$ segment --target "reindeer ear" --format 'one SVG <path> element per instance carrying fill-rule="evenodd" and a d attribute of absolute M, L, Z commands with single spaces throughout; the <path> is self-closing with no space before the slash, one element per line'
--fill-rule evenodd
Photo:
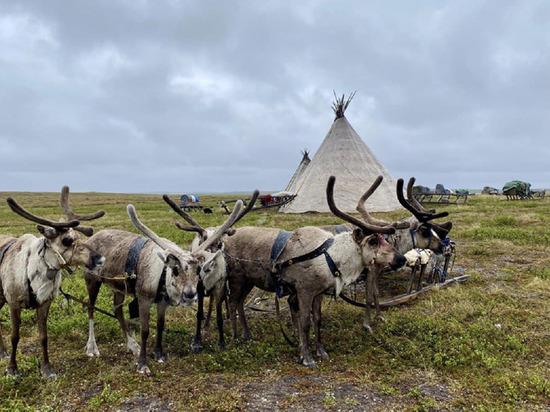
<path fill-rule="evenodd" d="M 50 240 L 55 238 L 58 236 L 59 232 L 53 228 L 42 226 L 44 225 L 37 225 L 37 230 L 45 237 Z"/>
<path fill-rule="evenodd" d="M 362 229 L 358 228 L 355 228 L 352 233 L 354 240 L 358 243 L 360 243 L 366 236 Z"/>

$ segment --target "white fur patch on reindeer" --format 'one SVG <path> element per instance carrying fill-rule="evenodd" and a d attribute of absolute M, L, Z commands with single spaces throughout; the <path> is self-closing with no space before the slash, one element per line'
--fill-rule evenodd
<path fill-rule="evenodd" d="M 427 249 L 413 249 L 408 252 L 404 254 L 404 255 L 407 260 L 407 266 L 414 266 L 419 263 L 422 264 L 427 264 L 435 253 L 431 250 Z"/>
<path fill-rule="evenodd" d="M 61 275 L 61 270 L 58 270 L 54 277 L 50 280 L 46 274 L 39 272 L 34 273 L 31 277 L 30 282 L 33 293 L 35 294 L 36 300 L 39 305 L 45 302 L 45 301 L 54 299 L 58 295 L 59 287 L 61 283 L 62 276 Z"/>

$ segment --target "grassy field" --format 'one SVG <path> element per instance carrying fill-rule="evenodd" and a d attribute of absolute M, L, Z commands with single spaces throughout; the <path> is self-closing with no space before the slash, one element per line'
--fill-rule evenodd
<path fill-rule="evenodd" d="M 101 356 L 90 359 L 86 356 L 87 314 L 80 305 L 58 298 L 52 306 L 49 321 L 50 360 L 59 377 L 51 382 L 39 376 L 40 349 L 33 311 L 24 311 L 18 358 L 22 380 L 18 382 L 6 377 L 0 378 L 0 409 L 5 410 L 194 410 L 440 410 L 548 410 L 550 406 L 550 199 L 527 201 L 505 201 L 500 197 L 472 196 L 465 205 L 440 207 L 449 211 L 454 225 L 451 236 L 458 246 L 454 270 L 470 275 L 468 282 L 426 294 L 410 304 L 385 310 L 386 324 L 375 324 L 375 333 L 369 336 L 361 327 L 363 311 L 339 300 L 325 299 L 323 314 L 323 338 L 331 360 L 318 362 L 318 367 L 309 370 L 297 364 L 297 351 L 286 344 L 273 314 L 249 314 L 254 342 L 242 343 L 229 339 L 226 351 L 218 349 L 216 332 L 212 328 L 205 337 L 203 353 L 196 355 L 190 352 L 195 312 L 192 308 L 169 308 L 167 316 L 166 350 L 170 359 L 168 364 L 150 363 L 152 374 L 149 378 L 135 373 L 135 358 L 127 352 L 115 320 L 96 314 L 96 334 Z M 95 229 L 114 228 L 134 231 L 124 209 L 129 202 L 135 205 L 142 220 L 159 234 L 187 247 L 193 235 L 179 231 L 174 225 L 175 216 L 158 195 L 126 195 L 89 193 L 71 195 L 71 203 L 78 214 L 104 209 L 107 216 L 95 222 Z M 10 195 L 38 215 L 59 219 L 59 194 L 1 193 L 0 198 L 0 234 L 37 233 L 33 224 L 9 211 L 4 200 Z M 286 215 L 270 210 L 250 213 L 238 226 L 252 225 L 293 229 L 306 225 L 337 224 L 342 222 L 329 214 Z M 63 289 L 87 300 L 81 271 L 63 280 Z M 213 215 L 194 214 L 205 227 L 221 223 L 226 217 L 218 207 Z M 0 313 L 0 325 L 5 341 L 9 342 L 9 314 L 6 306 Z M 111 312 L 112 293 L 103 287 L 97 306 Z M 396 220 L 408 215 L 400 211 L 376 216 Z M 224 196 L 204 197 L 200 200 L 210 206 Z M 0 369 L 6 368 L 7 360 L 0 360 Z"/>

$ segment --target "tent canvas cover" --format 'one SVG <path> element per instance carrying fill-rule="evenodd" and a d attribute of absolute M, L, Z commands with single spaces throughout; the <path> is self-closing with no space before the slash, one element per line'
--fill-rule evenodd
<path fill-rule="evenodd" d="M 342 98 L 337 98 L 333 106 L 336 117 L 329 131 L 317 152 L 298 179 L 291 179 L 286 191 L 298 195 L 293 201 L 281 208 L 284 213 L 329 212 L 326 196 L 326 187 L 328 179 L 332 174 L 337 178 L 334 193 L 336 205 L 345 212 L 355 212 L 358 200 L 380 174 L 384 179 L 381 185 L 367 201 L 366 206 L 369 212 L 377 212 L 397 210 L 401 208 L 396 196 L 396 181 L 381 163 L 353 128 L 344 115 L 345 111 L 354 95 L 353 93 L 346 101 Z"/>

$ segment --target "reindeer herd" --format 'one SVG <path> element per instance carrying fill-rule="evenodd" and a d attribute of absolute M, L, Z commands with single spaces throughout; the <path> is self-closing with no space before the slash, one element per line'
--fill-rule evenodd
<path fill-rule="evenodd" d="M 341 211 L 335 203 L 333 193 L 335 178 L 331 177 L 327 184 L 327 202 L 332 213 L 347 223 L 338 226 L 302 227 L 290 232 L 275 228 L 255 227 L 232 227 L 251 210 L 259 194 L 256 190 L 245 209 L 240 200 L 225 222 L 219 227 L 203 228 L 166 195 L 162 198 L 187 224 L 175 223 L 179 229 L 197 233 L 189 251 L 160 236 L 140 221 L 134 205 L 128 205 L 127 210 L 131 223 L 144 235 L 106 228 L 94 234 L 93 228 L 80 223 L 103 217 L 103 211 L 87 215 L 76 215 L 69 205 L 69 187 L 62 188 L 60 204 L 65 217 L 56 222 L 30 213 L 9 197 L 6 202 L 13 212 L 37 224 L 39 238 L 29 233 L 18 238 L 0 235 L 0 309 L 8 303 L 11 322 L 11 355 L 7 351 L 0 332 L 0 358 L 10 357 L 5 374 L 19 378 L 16 358 L 22 309 L 36 309 L 42 356 L 40 371 L 43 376 L 54 379 L 56 375 L 50 364 L 48 354 L 47 317 L 51 304 L 59 292 L 63 270 L 71 272 L 73 267 L 82 266 L 88 297 L 89 336 L 85 351 L 89 357 L 100 356 L 94 330 L 94 306 L 102 283 L 112 290 L 114 311 L 128 349 L 138 357 L 137 371 L 144 374 L 151 373 L 147 363 L 147 347 L 151 306 L 156 303 L 157 329 L 154 359 L 161 364 L 167 360 L 163 347 L 163 332 L 165 325 L 165 313 L 168 306 L 189 306 L 198 302 L 197 329 L 191 348 L 196 352 L 202 350 L 201 335 L 204 295 L 210 295 L 210 309 L 215 305 L 220 347 L 224 348 L 222 305 L 227 299 L 233 337 L 238 338 L 237 316 L 241 325 L 243 341 L 252 337 L 246 319 L 244 302 L 254 287 L 275 293 L 279 299 L 287 295 L 292 321 L 299 337 L 299 362 L 307 367 L 315 366 L 309 343 L 310 327 L 314 329 L 313 349 L 316 356 L 322 359 L 329 357 L 323 346 L 320 335 L 322 299 L 326 293 L 337 297 L 344 287 L 365 278 L 367 307 L 363 327 L 372 333 L 370 316 L 371 304 L 375 306 L 377 318 L 382 319 L 379 308 L 377 278 L 380 273 L 402 267 L 407 262 L 403 254 L 412 249 L 429 249 L 437 254 L 443 251 L 443 242 L 452 227 L 451 223 L 435 224 L 431 220 L 448 215 L 423 208 L 412 196 L 413 177 L 409 180 L 406 199 L 403 192 L 403 179 L 398 180 L 396 189 L 398 200 L 412 215 L 407 221 L 387 222 L 374 218 L 368 213 L 365 203 L 383 180 L 380 176 L 358 201 L 359 218 Z M 141 333 L 139 345 L 133 338 L 125 319 L 122 307 L 127 295 L 134 296 L 129 311 L 139 317 Z"/>

